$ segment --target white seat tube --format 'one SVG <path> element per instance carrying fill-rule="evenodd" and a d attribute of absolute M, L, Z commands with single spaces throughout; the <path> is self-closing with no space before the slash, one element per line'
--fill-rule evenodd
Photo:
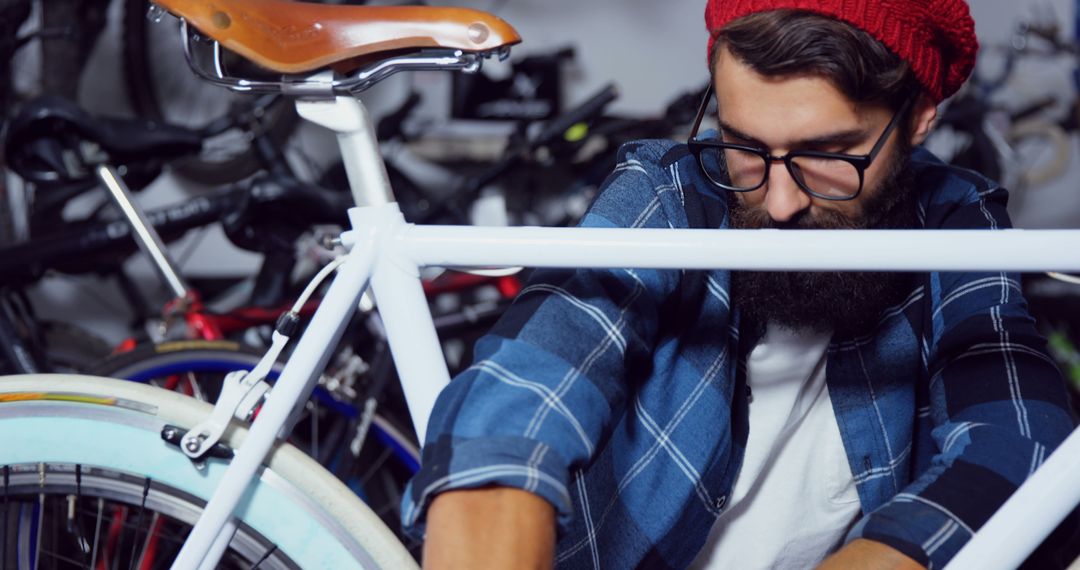
<path fill-rule="evenodd" d="M 381 253 L 383 261 L 377 264 L 372 277 L 372 287 L 398 373 L 419 441 L 423 443 L 427 420 L 439 392 L 450 380 L 415 263 L 388 250 Z M 394 198 L 369 113 L 359 100 L 349 97 L 339 97 L 332 99 L 300 99 L 295 103 L 300 116 L 335 132 L 353 196 L 359 206 L 378 206 L 394 202 Z M 353 218 L 353 228 L 362 229 L 362 223 Z M 404 223 L 397 214 L 398 223 Z"/>
<path fill-rule="evenodd" d="M 449 383 L 450 378 L 441 346 L 435 330 L 430 309 L 419 276 L 418 267 L 402 257 L 387 255 L 381 259 L 374 272 L 371 284 L 395 365 L 419 442 L 423 446 L 429 417 L 440 392 Z"/>
<path fill-rule="evenodd" d="M 337 97 L 332 99 L 303 98 L 296 100 L 296 108 L 300 116 L 336 133 L 341 154 L 350 187 L 357 206 L 375 206 L 395 201 L 369 113 L 360 101 L 351 97 Z"/>

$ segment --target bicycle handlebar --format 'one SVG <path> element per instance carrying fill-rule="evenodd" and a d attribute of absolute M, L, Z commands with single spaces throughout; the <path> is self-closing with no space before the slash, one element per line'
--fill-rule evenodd
<path fill-rule="evenodd" d="M 548 122 L 537 136 L 529 140 L 521 148 L 508 148 L 507 153 L 496 163 L 478 175 L 467 180 L 457 192 L 449 200 L 430 210 L 422 221 L 430 221 L 449 212 L 459 212 L 463 204 L 473 201 L 481 190 L 512 167 L 539 149 L 555 142 L 565 135 L 566 131 L 576 124 L 589 121 L 601 114 L 607 106 L 618 97 L 617 87 L 613 84 L 608 84 L 584 102 L 565 113 Z"/>

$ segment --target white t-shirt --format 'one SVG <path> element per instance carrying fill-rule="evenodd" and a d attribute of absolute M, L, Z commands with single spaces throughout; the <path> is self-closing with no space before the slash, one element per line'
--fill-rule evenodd
<path fill-rule="evenodd" d="M 785 329 L 769 325 L 762 340 L 747 357 L 747 381 L 751 391 L 748 438 L 742 467 L 736 478 L 726 509 L 714 524 L 707 543 L 690 567 L 700 569 L 812 568 L 840 545 L 845 535 L 860 513 L 860 504 L 826 386 L 825 372 L 830 334 Z"/>

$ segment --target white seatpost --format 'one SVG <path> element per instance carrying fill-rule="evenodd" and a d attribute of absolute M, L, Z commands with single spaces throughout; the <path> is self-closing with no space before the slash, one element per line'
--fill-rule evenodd
<path fill-rule="evenodd" d="M 356 98 L 339 96 L 334 98 L 301 98 L 296 101 L 296 108 L 300 116 L 336 133 L 349 184 L 357 206 L 379 205 L 395 201 L 385 166 L 382 161 L 378 143 L 370 116 L 365 106 Z"/>
<path fill-rule="evenodd" d="M 371 282 L 409 410 L 419 441 L 423 445 L 428 418 L 438 394 L 449 381 L 449 375 L 420 280 L 417 265 L 396 248 L 389 247 L 380 253 L 380 261 L 373 270 Z M 296 107 L 301 116 L 336 133 L 352 193 L 358 206 L 378 206 L 395 200 L 381 155 L 370 115 L 361 101 L 351 97 L 307 98 L 297 100 Z M 353 228 L 360 229 L 360 219 L 352 213 Z"/>

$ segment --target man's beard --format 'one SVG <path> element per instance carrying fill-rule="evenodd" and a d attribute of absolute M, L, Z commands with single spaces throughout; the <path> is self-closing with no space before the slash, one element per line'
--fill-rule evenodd
<path fill-rule="evenodd" d="M 769 323 L 791 329 L 805 329 L 853 334 L 869 332 L 879 321 L 884 310 L 900 302 L 913 289 L 914 274 L 893 272 L 767 272 L 733 271 L 732 276 L 732 292 L 735 304 L 744 318 L 758 325 Z M 770 228 L 789 229 L 914 229 L 917 223 L 917 204 L 912 175 L 909 168 L 910 148 L 899 148 L 892 166 L 876 189 L 864 188 L 860 215 L 853 220 L 835 211 L 803 212 L 795 219 L 783 223 L 773 222 L 763 207 L 751 209 L 742 206 L 733 195 L 730 200 L 731 227 L 742 229 Z"/>

